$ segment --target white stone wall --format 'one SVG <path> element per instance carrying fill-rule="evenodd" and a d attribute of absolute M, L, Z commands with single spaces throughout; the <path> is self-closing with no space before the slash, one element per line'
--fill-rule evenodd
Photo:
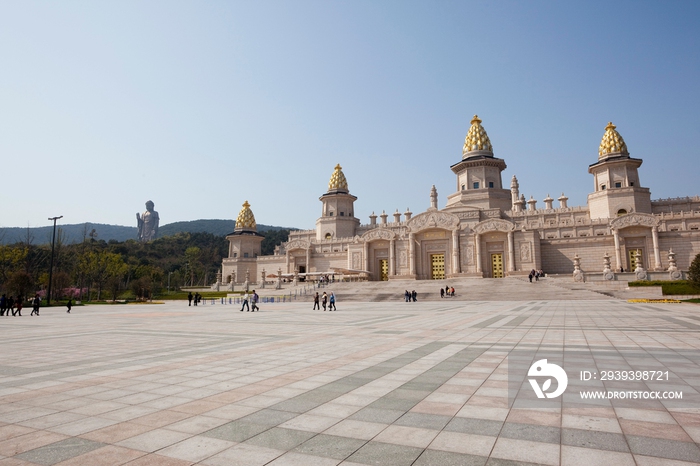
<path fill-rule="evenodd" d="M 546 273 L 569 274 L 574 272 L 573 259 L 576 254 L 581 258 L 581 268 L 584 272 L 602 272 L 603 268 L 603 257 L 607 252 L 611 257 L 612 268 L 615 266 L 615 257 L 614 242 L 612 237 L 597 237 L 592 239 L 578 240 L 543 240 L 540 245 L 541 251 L 541 267 Z"/>

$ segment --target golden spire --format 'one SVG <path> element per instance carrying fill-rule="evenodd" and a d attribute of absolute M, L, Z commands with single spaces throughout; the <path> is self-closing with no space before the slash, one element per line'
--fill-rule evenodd
<path fill-rule="evenodd" d="M 481 121 L 476 114 L 473 118 L 471 121 L 471 126 L 467 134 L 463 148 L 463 157 L 466 157 L 469 152 L 476 151 L 484 151 L 493 152 L 492 146 L 488 136 L 481 124 Z"/>
<path fill-rule="evenodd" d="M 613 154 L 619 153 L 624 154 L 628 154 L 627 146 L 620 134 L 615 130 L 616 126 L 611 122 L 609 122 L 605 129 L 606 131 L 601 141 L 599 148 L 599 160 Z"/>
<path fill-rule="evenodd" d="M 242 208 L 239 213 L 236 222 L 236 229 L 251 229 L 256 230 L 256 223 L 254 215 L 247 200 L 246 200 L 242 206 Z"/>
<path fill-rule="evenodd" d="M 345 176 L 342 171 L 342 167 L 338 164 L 337 164 L 331 177 L 329 182 L 328 189 L 329 192 L 335 190 L 343 190 L 348 191 L 348 184 Z"/>

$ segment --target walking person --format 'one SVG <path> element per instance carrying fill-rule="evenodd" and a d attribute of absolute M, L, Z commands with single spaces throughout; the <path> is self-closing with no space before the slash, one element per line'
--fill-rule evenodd
<path fill-rule="evenodd" d="M 21 316 L 21 311 L 23 307 L 23 301 L 21 297 L 18 297 L 17 302 L 17 306 L 16 315 Z M 13 316 L 15 316 L 15 314 L 13 311 Z"/>
<path fill-rule="evenodd" d="M 337 311 L 337 309 L 335 305 L 336 300 L 335 296 L 333 292 L 331 292 L 329 299 L 329 311 Z"/>
<path fill-rule="evenodd" d="M 408 290 L 405 290 L 405 296 L 404 294 L 405 302 L 410 302 L 411 298 L 411 295 Z"/>
<path fill-rule="evenodd" d="M 320 310 L 319 299 L 320 299 L 319 296 L 318 292 L 316 292 L 314 298 L 314 306 L 312 310 L 316 310 L 316 309 Z"/>
<path fill-rule="evenodd" d="M 246 291 L 243 296 L 243 301 L 242 306 L 240 311 L 242 312 L 245 306 L 246 309 L 247 307 L 247 312 L 251 311 L 248 303 L 249 301 L 249 293 Z"/>
<path fill-rule="evenodd" d="M 13 316 L 14 316 L 16 312 L 15 309 L 15 301 L 12 295 L 8 298 L 7 305 L 6 316 L 9 316 L 11 311 Z"/>
<path fill-rule="evenodd" d="M 441 286 L 440 291 L 440 297 L 443 298 L 444 298 L 445 295 L 445 291 Z"/>
<path fill-rule="evenodd" d="M 32 311 L 31 316 L 35 315 L 39 316 L 39 313 L 40 299 L 37 293 L 32 301 L 32 306 L 33 310 Z"/>
<path fill-rule="evenodd" d="M 325 311 L 327 310 L 327 306 L 328 296 L 326 292 L 324 290 L 322 297 L 322 301 L 323 311 Z"/>
<path fill-rule="evenodd" d="M 193 296 L 191 292 L 189 292 L 188 297 L 188 306 L 191 306 L 192 304 Z"/>
<path fill-rule="evenodd" d="M 1 298 L 0 296 L 0 316 L 3 316 L 5 313 L 6 309 L 7 299 L 5 294 L 2 294 Z"/>
<path fill-rule="evenodd" d="M 251 300 L 252 306 L 251 312 L 255 312 L 257 309 L 259 312 L 259 306 L 258 308 L 257 303 L 259 300 L 259 296 L 256 292 L 254 289 Z"/>
<path fill-rule="evenodd" d="M 417 293 L 414 289 L 411 293 L 411 295 L 413 302 L 416 302 L 417 300 Z"/>
<path fill-rule="evenodd" d="M 70 297 L 67 303 L 67 313 L 71 313 L 72 303 L 72 299 L 71 301 Z"/>

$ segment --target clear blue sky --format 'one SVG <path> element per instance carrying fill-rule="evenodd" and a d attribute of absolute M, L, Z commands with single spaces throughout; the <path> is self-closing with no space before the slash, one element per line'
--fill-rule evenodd
<path fill-rule="evenodd" d="M 412 210 L 416 214 L 428 208 L 430 186 L 436 184 L 441 208 L 456 189 L 456 179 L 449 167 L 461 159 L 461 149 L 473 114 L 481 116 L 497 157 L 505 159 L 504 186 L 515 173 L 527 198 L 558 197 L 564 190 L 573 205 L 584 205 L 594 183 L 586 168 L 597 160 L 597 150 L 607 122 L 615 122 L 633 157 L 642 158 L 641 184 L 651 189 L 653 198 L 699 195 L 700 87 L 700 2 L 444 1 L 85 1 L 35 2 L 23 0 L 0 2 L 0 227 L 48 225 L 47 217 L 63 215 L 62 223 L 106 223 L 135 226 L 135 213 L 144 211 L 144 202 L 152 198 L 164 224 L 182 220 L 235 218 L 245 200 L 249 201 L 258 223 L 313 229 L 335 163 L 340 163 L 357 200 L 354 213 L 365 224 L 371 212 Z"/>

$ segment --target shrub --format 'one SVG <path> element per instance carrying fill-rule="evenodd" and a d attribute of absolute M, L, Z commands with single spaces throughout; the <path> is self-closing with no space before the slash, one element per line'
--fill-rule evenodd
<path fill-rule="evenodd" d="M 694 285 L 695 287 L 700 288 L 700 254 L 696 255 L 691 264 L 688 271 L 688 281 Z"/>

